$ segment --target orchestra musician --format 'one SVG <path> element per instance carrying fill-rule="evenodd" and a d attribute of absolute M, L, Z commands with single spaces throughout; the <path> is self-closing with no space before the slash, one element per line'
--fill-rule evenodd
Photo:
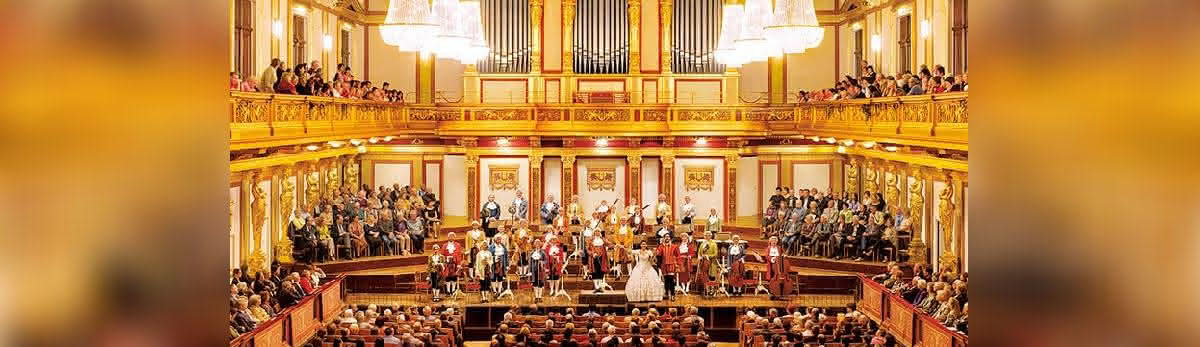
<path fill-rule="evenodd" d="M 609 259 L 605 241 L 600 234 L 597 234 L 590 239 L 587 266 L 592 278 L 594 289 L 594 293 L 599 293 L 603 292 L 603 287 L 606 283 L 604 277 L 609 268 Z"/>
<path fill-rule="evenodd" d="M 765 261 L 767 268 L 766 278 L 768 281 L 768 290 L 771 300 L 779 299 L 782 296 L 789 294 L 791 286 L 788 274 L 788 265 L 783 250 L 778 243 L 779 243 L 778 237 L 772 237 L 767 241 Z M 756 254 L 760 260 L 764 259 L 763 254 Z"/>
<path fill-rule="evenodd" d="M 446 235 L 450 239 L 445 242 L 445 246 L 442 250 L 445 261 L 445 267 L 443 271 L 445 273 L 446 291 L 449 295 L 458 291 L 458 282 L 460 266 L 463 262 L 463 252 L 464 248 L 455 241 L 455 233 L 451 232 Z"/>
<path fill-rule="evenodd" d="M 572 225 L 581 225 L 583 221 L 583 211 L 582 206 L 579 201 L 579 195 L 573 195 L 571 202 L 568 206 L 567 211 L 567 215 L 568 223 Z"/>
<path fill-rule="evenodd" d="M 679 248 L 675 245 L 673 245 L 671 237 L 662 237 L 660 244 L 655 251 L 656 259 L 664 284 L 666 300 L 671 300 L 675 297 L 676 279 L 676 268 L 679 256 Z"/>
<path fill-rule="evenodd" d="M 549 269 L 549 264 L 547 255 L 543 247 L 544 242 L 540 239 L 536 239 L 533 244 L 533 248 L 529 256 L 529 274 L 534 292 L 534 302 L 541 302 L 544 288 L 547 280 Z"/>
<path fill-rule="evenodd" d="M 731 238 L 731 243 L 727 251 L 727 259 L 726 263 L 729 267 L 729 273 L 728 280 L 734 296 L 741 296 L 743 291 L 743 286 L 745 269 L 744 264 L 744 259 L 746 251 L 746 244 L 740 240 L 739 235 L 735 234 Z"/>
<path fill-rule="evenodd" d="M 695 216 L 695 206 L 692 202 L 690 196 L 684 196 L 685 204 L 680 208 L 682 209 L 681 213 L 682 217 L 680 222 L 683 224 L 692 224 Z"/>
<path fill-rule="evenodd" d="M 515 221 L 516 220 L 528 218 L 529 202 L 523 197 L 523 193 L 520 189 L 516 191 L 516 196 L 512 202 L 509 207 L 509 212 L 511 215 L 511 219 Z"/>
<path fill-rule="evenodd" d="M 441 253 L 439 245 L 435 244 L 433 246 L 433 252 L 430 256 L 428 267 L 429 282 L 432 293 L 432 299 L 436 301 L 440 300 L 440 289 L 442 285 L 442 274 L 445 267 L 445 257 Z"/>
<path fill-rule="evenodd" d="M 627 224 L 632 227 L 631 230 L 634 235 L 640 234 L 643 230 L 644 218 L 643 213 L 644 209 L 650 206 L 649 204 L 643 206 L 639 206 L 636 199 L 632 199 L 627 208 Z"/>
<path fill-rule="evenodd" d="M 491 226 L 491 221 L 500 219 L 500 205 L 495 200 L 494 194 L 490 194 L 488 197 L 488 201 L 482 206 L 480 213 L 482 227 L 483 227 L 487 237 L 490 238 L 495 235 L 496 229 Z"/>
<path fill-rule="evenodd" d="M 690 294 L 690 286 L 692 279 L 696 277 L 696 264 L 695 259 L 696 253 L 696 249 L 690 234 L 685 233 L 681 235 L 681 240 L 678 246 L 678 260 L 675 269 L 678 283 L 685 295 Z"/>
<path fill-rule="evenodd" d="M 615 247 L 612 247 L 615 257 L 613 257 L 617 271 L 617 276 L 620 278 L 623 266 L 628 265 L 631 272 L 632 270 L 631 257 L 634 238 L 634 231 L 636 227 L 631 219 L 629 222 L 620 226 L 617 230 L 610 234 L 610 243 Z"/>
<path fill-rule="evenodd" d="M 518 228 L 514 231 L 512 236 L 513 240 L 512 244 L 516 250 L 512 252 L 517 259 L 515 263 L 518 265 L 518 275 L 523 276 L 529 272 L 529 256 L 531 249 L 533 238 L 533 234 L 529 227 L 529 221 L 522 219 L 518 223 Z"/>
<path fill-rule="evenodd" d="M 668 224 L 671 218 L 671 206 L 667 203 L 665 194 L 660 194 L 658 200 L 656 207 L 656 224 L 661 225 Z"/>
<path fill-rule="evenodd" d="M 721 222 L 718 214 L 716 208 L 710 208 L 710 214 L 705 221 L 705 232 L 712 233 L 714 236 L 720 233 L 722 229 Z"/>
<path fill-rule="evenodd" d="M 540 210 L 540 216 L 543 224 L 549 225 L 553 223 L 559 214 L 559 205 L 555 200 L 554 195 L 548 195 L 547 200 L 542 206 Z"/>
<path fill-rule="evenodd" d="M 697 254 L 699 258 L 699 265 L 696 272 L 697 281 L 701 283 L 704 296 L 712 296 L 715 292 L 715 285 L 721 271 L 717 259 L 719 252 L 719 245 L 712 232 L 704 231 L 704 239 L 698 242 L 697 250 Z"/>
<path fill-rule="evenodd" d="M 505 237 L 505 233 L 502 231 L 494 236 L 488 249 L 492 256 L 491 267 L 488 272 L 491 288 L 494 294 L 498 294 L 504 290 L 503 286 L 505 282 L 509 264 L 508 243 Z"/>
<path fill-rule="evenodd" d="M 549 235 L 543 250 L 547 257 L 547 278 L 549 279 L 551 287 L 551 295 L 553 296 L 565 291 L 562 285 L 562 280 L 565 269 L 566 259 L 566 251 L 559 240 L 558 237 L 551 233 Z"/>
<path fill-rule="evenodd" d="M 475 257 L 485 244 L 488 238 L 483 230 L 481 229 L 479 221 L 472 221 L 472 229 L 468 231 L 465 239 L 466 245 L 465 249 L 468 253 L 470 258 L 468 264 L 473 265 L 477 261 Z M 476 278 L 474 272 L 468 271 L 469 276 L 472 278 Z"/>
<path fill-rule="evenodd" d="M 485 239 L 484 243 L 478 246 L 480 249 L 475 256 L 474 270 L 475 276 L 479 281 L 480 287 L 481 302 L 489 302 L 489 297 L 488 295 L 490 286 L 491 272 L 494 270 L 492 253 L 490 251 L 490 239 Z"/>

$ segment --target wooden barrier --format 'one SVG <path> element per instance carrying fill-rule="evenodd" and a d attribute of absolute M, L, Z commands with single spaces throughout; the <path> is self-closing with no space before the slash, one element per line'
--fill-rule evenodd
<path fill-rule="evenodd" d="M 255 329 L 232 340 L 230 347 L 280 347 L 301 345 L 321 328 L 324 322 L 336 316 L 337 312 L 344 307 L 344 294 L 343 283 L 346 275 L 340 275 L 334 279 L 323 284 L 312 294 L 307 296 L 298 304 L 283 310 L 270 320 L 260 323 Z"/>
<path fill-rule="evenodd" d="M 858 306 L 859 310 L 888 330 L 901 345 L 908 346 L 919 345 L 925 347 L 967 347 L 967 336 L 952 330 L 944 326 L 930 316 L 922 312 L 898 295 L 890 292 L 886 287 L 867 278 L 862 275 L 858 275 L 861 289 L 858 299 Z"/>

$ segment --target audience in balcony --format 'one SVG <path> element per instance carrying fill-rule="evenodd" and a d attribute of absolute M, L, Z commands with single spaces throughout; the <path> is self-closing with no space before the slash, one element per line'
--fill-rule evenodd
<path fill-rule="evenodd" d="M 321 279 L 325 277 L 325 273 L 315 266 L 311 265 L 299 272 L 289 272 L 276 262 L 271 264 L 269 271 L 258 272 L 251 278 L 245 269 L 239 268 L 232 269 L 229 281 L 231 286 L 230 307 L 230 326 L 231 338 L 254 329 L 258 325 L 269 320 L 283 310 L 298 303 L 306 296 L 313 294 Z"/>
<path fill-rule="evenodd" d="M 874 276 L 872 280 L 881 283 L 891 291 L 910 303 L 920 311 L 930 316 L 945 326 L 966 334 L 967 326 L 967 273 L 956 274 L 942 270 L 934 272 L 925 264 L 914 264 L 912 278 L 907 278 L 899 265 L 893 262 L 888 264 L 888 269 L 886 273 Z"/>
<path fill-rule="evenodd" d="M 800 103 L 812 102 L 912 95 L 935 94 L 963 91 L 967 91 L 967 76 L 966 72 L 955 77 L 947 76 L 944 65 L 936 65 L 932 71 L 923 64 L 917 74 L 908 71 L 896 76 L 878 76 L 872 65 L 864 64 L 863 72 L 857 77 L 847 76 L 834 84 L 831 88 L 812 91 L 800 91 L 798 97 Z"/>
<path fill-rule="evenodd" d="M 402 91 L 390 89 L 390 84 L 386 82 L 380 87 L 373 86 L 372 82 L 356 80 L 347 64 L 339 64 L 330 81 L 325 81 L 320 61 L 316 60 L 310 63 L 300 63 L 291 68 L 286 67 L 280 59 L 274 58 L 259 78 L 244 78 L 235 72 L 231 73 L 230 90 L 250 92 L 268 92 L 284 94 L 317 96 L 386 102 L 403 102 L 404 96 Z"/>
<path fill-rule="evenodd" d="M 342 258 L 352 258 L 370 255 L 404 255 L 424 253 L 425 238 L 435 235 L 440 222 L 440 214 L 435 210 L 439 203 L 436 196 L 423 188 L 403 187 L 396 184 L 391 187 L 381 186 L 375 189 L 365 185 L 358 187 L 355 195 L 351 187 L 341 187 L 338 194 L 323 198 L 315 204 L 296 208 L 290 214 L 287 232 L 292 243 L 293 256 L 299 261 L 312 263 Z"/>

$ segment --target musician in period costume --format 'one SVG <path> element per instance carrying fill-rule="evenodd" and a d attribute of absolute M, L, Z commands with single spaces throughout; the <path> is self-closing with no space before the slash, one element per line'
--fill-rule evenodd
<path fill-rule="evenodd" d="M 529 275 L 534 291 L 534 298 L 535 302 L 541 302 L 543 291 L 548 277 L 548 273 L 550 268 L 547 253 L 543 247 L 544 243 L 541 239 L 536 239 L 530 252 L 529 257 Z"/>
<path fill-rule="evenodd" d="M 612 245 L 613 253 L 617 256 L 613 257 L 617 271 L 617 277 L 621 276 L 623 266 L 628 265 L 631 272 L 632 270 L 631 258 L 634 238 L 634 231 L 636 227 L 631 220 L 629 223 L 622 225 L 609 235 L 609 240 Z"/>
<path fill-rule="evenodd" d="M 518 267 L 518 275 L 524 276 L 529 270 L 529 255 L 531 250 L 534 237 L 532 232 L 529 228 L 529 222 L 523 219 L 518 222 L 517 229 L 513 232 L 511 244 L 514 248 L 513 253 L 517 259 L 516 263 Z"/>
<path fill-rule="evenodd" d="M 570 203 L 567 208 L 567 215 L 568 223 L 572 225 L 581 225 L 584 219 L 582 206 L 580 203 L 578 195 L 573 195 Z"/>
<path fill-rule="evenodd" d="M 581 259 L 588 259 L 591 249 L 588 246 L 594 236 L 602 234 L 601 229 L 601 212 L 595 212 L 587 221 L 579 235 L 575 240 L 575 252 L 573 255 L 577 256 Z M 590 276 L 590 273 L 585 271 L 585 278 Z"/>
<path fill-rule="evenodd" d="M 606 283 L 604 277 L 609 269 L 609 259 L 605 241 L 598 233 L 590 239 L 589 246 L 589 250 L 586 264 L 589 272 L 590 272 L 594 287 L 594 293 L 599 293 L 603 292 L 603 287 Z"/>
<path fill-rule="evenodd" d="M 475 256 L 484 246 L 488 237 L 485 232 L 481 227 L 479 222 L 477 221 L 472 222 L 472 229 L 468 231 L 465 240 L 466 244 L 465 249 L 470 256 L 469 263 L 473 265 L 476 261 Z M 475 272 L 468 272 L 471 278 L 475 278 Z"/>
<path fill-rule="evenodd" d="M 445 242 L 445 246 L 441 248 L 445 263 L 444 274 L 446 285 L 446 292 L 452 294 L 458 290 L 458 280 L 464 259 L 463 253 L 465 249 L 455 241 L 455 233 L 451 232 L 446 235 L 450 239 Z"/>
<path fill-rule="evenodd" d="M 639 205 L 636 199 L 632 199 L 627 207 L 626 218 L 626 223 L 631 227 L 631 231 L 634 235 L 638 235 L 643 231 L 642 227 L 644 224 L 644 215 L 643 213 L 644 209 L 650 206 L 649 204 L 643 206 Z"/>
<path fill-rule="evenodd" d="M 656 224 L 661 225 L 668 224 L 671 218 L 671 208 L 666 199 L 665 194 L 660 194 L 657 202 L 655 211 L 656 215 Z"/>
<path fill-rule="evenodd" d="M 674 245 L 670 237 L 663 237 L 655 252 L 659 268 L 664 284 L 666 298 L 669 300 L 673 299 L 676 286 L 676 269 L 679 258 L 679 250 L 678 246 Z"/>
<path fill-rule="evenodd" d="M 704 231 L 704 238 L 697 243 L 697 255 L 699 259 L 696 274 L 697 282 L 701 283 L 703 290 L 703 295 L 708 296 L 713 295 L 721 270 L 718 259 L 719 251 L 719 244 L 715 238 L 715 234 L 709 231 Z"/>
<path fill-rule="evenodd" d="M 660 238 L 665 237 L 669 237 L 673 238 L 675 232 L 673 224 L 670 220 L 667 220 L 665 224 L 660 225 L 656 228 L 658 228 L 654 234 L 655 236 Z"/>
<path fill-rule="evenodd" d="M 690 196 L 684 196 L 684 204 L 681 208 L 681 224 L 693 224 L 693 220 L 696 213 L 695 209 L 695 205 L 693 204 Z"/>
<path fill-rule="evenodd" d="M 721 232 L 722 228 L 721 221 L 718 214 L 717 210 L 714 208 L 710 208 L 710 214 L 705 221 L 705 232 L 712 233 L 714 237 Z"/>
<path fill-rule="evenodd" d="M 506 278 L 509 262 L 509 255 L 507 241 L 504 237 L 504 232 L 502 231 L 493 237 L 488 249 L 493 258 L 491 263 L 491 267 L 488 271 L 490 287 L 494 294 L 498 294 L 504 289 L 503 286 Z"/>
<path fill-rule="evenodd" d="M 509 207 L 509 212 L 512 220 L 516 220 L 528 218 L 529 207 L 529 203 L 523 196 L 523 192 L 519 190 L 516 191 L 516 196 Z"/>
<path fill-rule="evenodd" d="M 690 292 L 690 285 L 694 277 L 696 277 L 696 248 L 694 243 L 690 234 L 682 234 L 680 242 L 677 247 L 678 251 L 678 260 L 675 267 L 676 273 L 676 279 L 682 290 L 683 294 L 688 295 Z"/>
<path fill-rule="evenodd" d="M 480 214 L 482 227 L 483 227 L 487 237 L 490 238 L 495 235 L 496 229 L 492 227 L 491 222 L 495 220 L 499 220 L 501 216 L 501 207 L 495 200 L 494 194 L 488 196 L 488 201 L 484 203 L 481 209 Z"/>
<path fill-rule="evenodd" d="M 790 282 L 788 274 L 788 265 L 782 248 L 779 246 L 777 238 L 773 237 L 768 240 L 768 244 L 766 250 L 765 262 L 767 266 L 766 278 L 768 282 L 768 290 L 773 301 L 781 296 L 789 294 L 790 290 Z M 762 259 L 762 255 L 758 255 Z"/>
<path fill-rule="evenodd" d="M 564 290 L 562 286 L 562 279 L 566 266 L 566 260 L 567 256 L 566 251 L 559 241 L 557 237 L 551 237 L 543 247 L 543 250 L 547 257 L 547 278 L 549 279 L 551 288 L 551 296 L 555 295 Z"/>
<path fill-rule="evenodd" d="M 546 202 L 542 206 L 540 210 L 540 216 L 543 223 L 549 225 L 553 223 L 555 219 L 559 216 L 559 204 L 555 200 L 554 195 L 548 195 Z"/>
<path fill-rule="evenodd" d="M 433 248 L 433 252 L 430 256 L 428 264 L 429 283 L 434 301 L 440 299 L 440 292 L 442 285 L 443 272 L 445 268 L 445 256 L 441 253 L 440 246 L 434 243 Z"/>
<path fill-rule="evenodd" d="M 730 245 L 727 251 L 727 257 L 726 264 L 728 264 L 729 275 L 727 279 L 734 296 L 741 296 L 743 291 L 743 286 L 745 270 L 745 266 L 744 260 L 747 249 L 746 246 L 748 244 L 741 240 L 737 234 L 733 234 Z"/>
<path fill-rule="evenodd" d="M 614 205 L 606 217 L 603 229 L 606 235 L 610 234 L 616 230 L 619 227 L 624 224 L 623 222 L 622 214 L 624 213 L 624 209 L 618 207 L 615 202 Z"/>
<path fill-rule="evenodd" d="M 478 246 L 480 249 L 475 256 L 475 260 L 474 267 L 475 277 L 479 280 L 480 286 L 481 302 L 489 302 L 489 290 L 487 289 L 491 287 L 491 271 L 493 271 L 493 254 L 489 251 L 490 247 L 487 241 Z"/>

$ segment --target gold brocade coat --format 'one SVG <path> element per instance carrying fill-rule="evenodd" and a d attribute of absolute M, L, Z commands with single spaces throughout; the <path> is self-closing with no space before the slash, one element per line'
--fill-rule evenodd
<path fill-rule="evenodd" d="M 707 264 L 708 270 L 700 269 L 700 271 L 708 271 L 709 276 L 716 277 L 720 274 L 720 270 L 717 259 L 719 248 L 717 241 L 713 239 L 707 239 L 699 242 L 698 251 L 698 255 L 701 259 L 701 264 Z"/>
<path fill-rule="evenodd" d="M 632 249 L 634 238 L 631 230 L 628 225 L 621 225 L 616 231 L 610 234 L 610 243 L 620 247 L 614 247 L 618 255 L 617 259 L 624 261 L 630 260 L 630 252 Z"/>
<path fill-rule="evenodd" d="M 470 250 L 481 245 L 485 243 L 486 237 L 485 233 L 480 229 L 474 229 L 467 232 L 465 240 L 465 246 L 467 250 Z"/>
<path fill-rule="evenodd" d="M 532 232 L 528 229 L 518 229 L 515 233 L 515 246 L 519 253 L 523 254 L 527 254 L 531 251 L 532 245 Z"/>
<path fill-rule="evenodd" d="M 582 207 L 577 203 L 572 202 L 567 209 L 567 222 L 569 223 L 574 220 L 579 220 L 581 224 L 583 222 L 582 213 Z"/>
<path fill-rule="evenodd" d="M 660 202 L 656 207 L 656 216 L 661 217 L 668 218 L 671 216 L 670 205 L 665 202 Z"/>

